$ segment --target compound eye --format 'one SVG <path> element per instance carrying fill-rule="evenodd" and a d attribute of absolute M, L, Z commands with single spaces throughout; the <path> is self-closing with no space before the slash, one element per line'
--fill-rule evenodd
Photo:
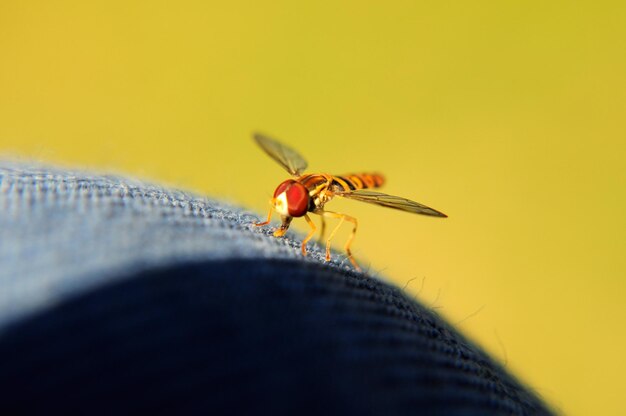
<path fill-rule="evenodd" d="M 306 214 L 308 208 L 309 202 L 309 197 L 307 189 L 303 185 L 299 183 L 294 181 L 286 190 L 286 196 L 288 207 L 288 211 L 290 216 L 296 217 L 300 217 Z"/>
<path fill-rule="evenodd" d="M 274 198 L 275 198 L 282 193 L 290 186 L 294 183 L 296 183 L 294 180 L 290 179 L 288 179 L 281 183 L 276 189 L 274 193 Z"/>

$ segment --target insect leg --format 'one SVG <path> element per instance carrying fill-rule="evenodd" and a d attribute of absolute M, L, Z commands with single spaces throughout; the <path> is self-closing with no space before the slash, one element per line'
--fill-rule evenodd
<path fill-rule="evenodd" d="M 314 234 L 316 230 L 316 226 L 315 225 L 308 215 L 305 214 L 304 217 L 307 222 L 311 228 L 311 230 L 309 233 L 305 238 L 302 243 L 301 249 L 304 256 L 306 256 L 307 250 L 306 251 L 306 246 L 308 242 L 312 237 Z"/>
<path fill-rule="evenodd" d="M 273 210 L 274 209 L 270 207 L 270 208 L 266 221 L 258 223 L 255 223 L 254 226 L 263 226 L 269 224 L 272 216 Z"/>
<path fill-rule="evenodd" d="M 320 216 L 321 220 L 321 229 L 320 234 L 318 239 L 318 243 L 320 243 L 323 241 L 325 233 L 326 227 L 326 222 L 323 216 Z"/>
<path fill-rule="evenodd" d="M 352 222 L 353 228 L 351 233 L 344 247 L 349 259 L 355 268 L 359 271 L 361 271 L 361 269 L 356 262 L 353 257 L 350 248 L 352 242 L 355 236 L 357 229 L 357 222 L 356 218 L 350 216 L 345 214 L 332 212 L 328 211 L 321 211 L 320 215 L 332 218 L 336 218 L 341 219 L 339 223 L 333 230 L 327 240 L 326 247 L 326 260 L 329 261 L 330 259 L 330 247 L 331 241 L 334 237 L 337 231 L 344 221 Z"/>
<path fill-rule="evenodd" d="M 293 219 L 293 217 L 287 216 L 282 216 L 282 224 L 274 231 L 273 236 L 276 237 L 281 237 L 286 234 L 287 231 Z"/>

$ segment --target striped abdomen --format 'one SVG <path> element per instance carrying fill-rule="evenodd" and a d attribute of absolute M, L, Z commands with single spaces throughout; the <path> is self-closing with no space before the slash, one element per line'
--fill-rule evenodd
<path fill-rule="evenodd" d="M 333 175 L 332 178 L 332 188 L 334 188 L 335 192 L 347 192 L 360 189 L 373 188 L 377 188 L 383 185 L 385 181 L 384 177 L 382 175 L 375 173 L 361 173 L 359 174 Z"/>

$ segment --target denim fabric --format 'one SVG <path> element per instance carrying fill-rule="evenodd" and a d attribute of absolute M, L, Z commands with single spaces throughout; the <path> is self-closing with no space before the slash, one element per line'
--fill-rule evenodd
<path fill-rule="evenodd" d="M 10 321 L 58 303 L 69 295 L 84 291 L 128 273 L 164 265 L 212 259 L 241 258 L 251 259 L 288 258 L 311 262 L 322 262 L 324 253 L 316 246 L 310 245 L 309 257 L 303 259 L 300 253 L 300 240 L 290 238 L 291 232 L 284 239 L 267 238 L 271 233 L 270 227 L 253 227 L 259 219 L 254 213 L 182 191 L 171 190 L 125 178 L 31 166 L 5 164 L 0 166 L 0 299 L 0 329 Z M 340 255 L 335 255 L 330 267 L 347 269 L 351 263 Z"/>
<path fill-rule="evenodd" d="M 301 257 L 299 240 L 271 238 L 271 230 L 251 226 L 258 218 L 252 213 L 204 198 L 122 178 L 6 164 L 0 170 L 0 392 L 0 414 L 65 413 L 113 414 L 151 412 L 182 414 L 363 415 L 539 415 L 551 413 L 539 398 L 433 312 L 405 296 L 401 290 L 351 268 L 345 258 L 323 265 L 323 252 L 315 246 L 307 258 Z"/>

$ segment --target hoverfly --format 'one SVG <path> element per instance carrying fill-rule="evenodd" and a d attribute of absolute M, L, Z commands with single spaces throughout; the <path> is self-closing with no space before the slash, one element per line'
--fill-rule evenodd
<path fill-rule="evenodd" d="M 445 214 L 422 204 L 403 198 L 369 190 L 383 185 L 385 181 L 384 177 L 377 173 L 366 173 L 339 175 L 334 175 L 323 173 L 303 173 L 308 164 L 298 152 L 275 140 L 259 133 L 254 133 L 253 138 L 261 148 L 294 177 L 279 184 L 270 201 L 270 208 L 266 221 L 254 224 L 256 226 L 263 226 L 269 224 L 274 210 L 281 216 L 282 224 L 272 234 L 276 237 L 282 237 L 287 231 L 294 217 L 303 217 L 312 229 L 302 241 L 301 250 L 305 257 L 307 252 L 306 246 L 315 233 L 317 228 L 307 213 L 321 215 L 321 223 L 320 242 L 323 238 L 325 231 L 325 218 L 337 218 L 339 222 L 331 232 L 326 242 L 326 261 L 330 261 L 330 249 L 331 241 L 344 221 L 352 223 L 353 228 L 344 248 L 350 261 L 357 270 L 361 270 L 352 255 L 350 247 L 357 230 L 357 219 L 345 214 L 324 210 L 325 205 L 336 196 L 342 197 L 396 209 L 412 213 L 445 218 Z"/>

